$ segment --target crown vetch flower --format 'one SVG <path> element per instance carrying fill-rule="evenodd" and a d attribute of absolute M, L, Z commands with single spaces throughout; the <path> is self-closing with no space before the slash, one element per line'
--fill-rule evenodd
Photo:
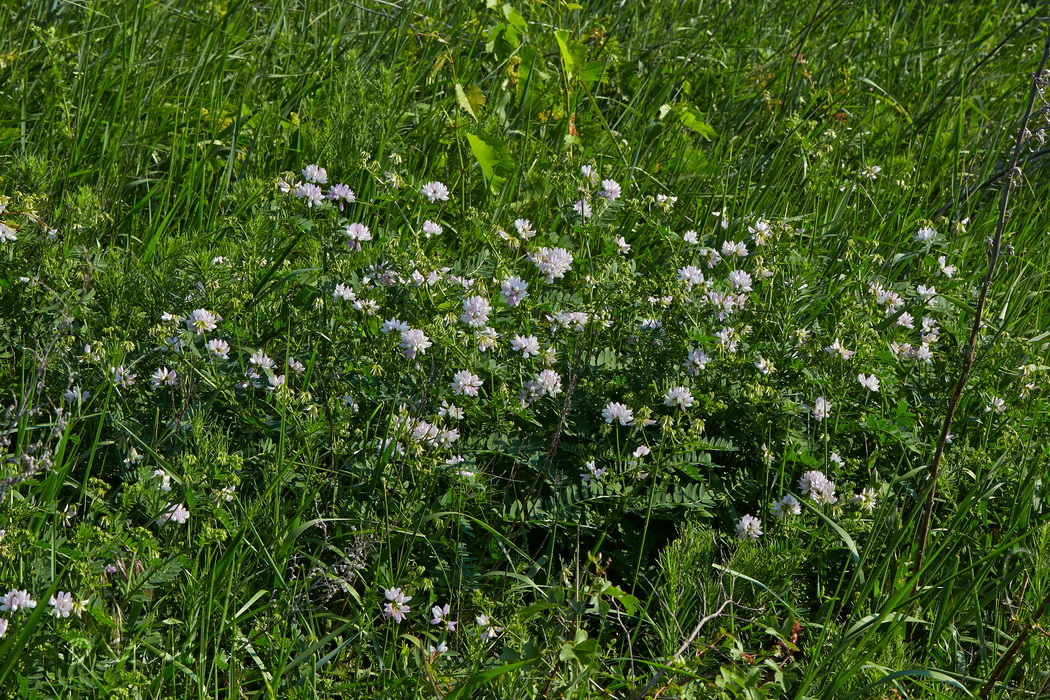
<path fill-rule="evenodd" d="M 415 359 L 417 353 L 425 353 L 426 349 L 432 346 L 432 344 L 427 336 L 420 329 L 410 329 L 402 332 L 399 346 L 402 348 L 407 359 Z"/>
<path fill-rule="evenodd" d="M 432 181 L 423 185 L 421 189 L 422 194 L 427 197 L 431 204 L 439 201 L 447 201 L 449 198 L 449 190 L 444 184 L 438 181 Z"/>
<path fill-rule="evenodd" d="M 68 618 L 73 610 L 73 603 L 71 593 L 58 591 L 55 595 L 50 598 L 49 603 L 53 609 L 49 612 L 55 617 Z"/>
<path fill-rule="evenodd" d="M 508 306 L 514 307 L 520 304 L 523 299 L 529 296 L 527 291 L 528 283 L 516 276 L 511 276 L 501 282 L 501 294 Z"/>
<path fill-rule="evenodd" d="M 455 374 L 450 386 L 455 394 L 475 397 L 478 396 L 478 389 L 482 386 L 482 382 L 480 378 L 468 370 L 461 370 Z"/>
<path fill-rule="evenodd" d="M 693 405 L 694 399 L 689 389 L 683 386 L 680 386 L 669 389 L 664 396 L 664 404 L 667 406 L 677 406 L 683 411 Z"/>
<path fill-rule="evenodd" d="M 489 302 L 484 297 L 475 295 L 465 298 L 462 303 L 462 313 L 459 319 L 468 326 L 477 328 L 486 327 L 492 308 Z"/>
<path fill-rule="evenodd" d="M 601 414 L 606 423 L 611 423 L 617 420 L 622 426 L 627 426 L 634 422 L 633 411 L 624 404 L 616 402 L 609 402 L 602 411 Z"/>
<path fill-rule="evenodd" d="M 756 539 L 763 534 L 762 529 L 762 524 L 760 519 L 751 515 L 744 515 L 736 525 L 737 537 L 740 539 Z"/>

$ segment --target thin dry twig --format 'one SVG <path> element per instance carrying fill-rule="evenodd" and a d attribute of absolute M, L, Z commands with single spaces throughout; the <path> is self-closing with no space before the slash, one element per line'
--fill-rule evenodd
<path fill-rule="evenodd" d="M 715 612 L 702 618 L 676 651 L 670 660 L 669 665 L 678 659 L 690 646 L 707 623 L 721 616 L 724 609 L 733 602 L 731 599 L 726 599 L 718 608 Z M 640 700 L 646 696 L 649 692 L 661 679 L 666 673 L 666 669 L 660 669 L 656 674 L 635 698 L 635 700 Z"/>

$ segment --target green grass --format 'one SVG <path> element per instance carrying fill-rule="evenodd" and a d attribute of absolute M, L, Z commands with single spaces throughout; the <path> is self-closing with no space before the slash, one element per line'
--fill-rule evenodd
<path fill-rule="evenodd" d="M 931 2 L 570 3 L 356 2 L 27 2 L 0 13 L 0 186 L 19 240 L 0 244 L 0 392 L 5 408 L 5 492 L 0 507 L 0 590 L 28 589 L 40 605 L 14 614 L 0 646 L 0 684 L 22 697 L 637 697 L 663 668 L 648 698 L 929 698 L 978 696 L 1002 657 L 1009 660 L 988 698 L 1050 698 L 1050 639 L 1034 615 L 1050 590 L 1046 433 L 1048 182 L 1044 146 L 1036 137 L 1026 146 L 1004 233 L 1010 249 L 994 279 L 973 373 L 939 481 L 934 523 L 922 571 L 912 571 L 927 468 L 961 362 L 1012 150 L 1047 30 L 1046 8 L 1010 1 L 973 7 Z M 499 306 L 503 334 L 534 333 L 556 346 L 564 393 L 523 409 L 516 394 L 535 366 L 476 350 L 445 287 L 376 287 L 383 316 L 365 317 L 331 300 L 335 283 L 351 284 L 364 298 L 366 265 L 389 260 L 402 272 L 440 268 L 479 280 L 495 307 L 501 279 L 533 268 L 493 233 L 527 217 L 541 232 L 534 244 L 573 250 L 573 273 L 555 286 L 530 276 L 530 301 L 517 310 Z M 681 294 L 676 269 L 699 262 L 680 234 L 693 228 L 709 243 L 745 239 L 754 216 L 775 221 L 776 242 L 746 259 L 756 277 L 742 356 L 719 355 L 705 375 L 685 377 L 680 349 L 714 348 L 717 325 L 701 307 L 676 304 L 666 313 L 646 298 Z M 467 367 L 485 379 L 482 395 L 462 423 L 463 468 L 424 452 L 407 458 L 376 446 L 396 433 L 400 407 L 431 420 L 454 372 Z M 912 285 L 934 279 L 946 304 L 934 365 L 896 363 L 888 346 L 897 331 L 868 297 L 871 281 L 902 292 L 919 325 L 923 312 Z M 314 162 L 357 193 L 348 213 L 376 237 L 360 254 L 347 254 L 333 209 L 308 210 L 277 194 L 276 182 Z M 157 351 L 172 332 L 160 314 L 219 311 L 232 360 L 212 363 L 199 335 L 179 357 Z M 776 524 L 768 505 L 813 468 L 835 475 L 842 503 Z M 572 214 L 585 162 L 624 185 L 624 197 L 583 226 Z M 294 355 L 305 367 L 288 393 L 240 387 L 247 356 L 264 348 L 281 368 Z M 108 367 L 135 364 L 140 388 L 161 363 L 177 367 L 182 384 L 168 392 L 114 387 Z M 449 656 L 432 659 L 428 607 L 451 602 L 460 622 Z M 379 324 L 395 313 L 436 343 L 414 365 Z M 562 308 L 608 314 L 613 331 L 549 332 L 547 316 Z M 659 424 L 648 433 L 607 425 L 598 414 L 607 401 L 622 401 Z M 399 586 L 413 595 L 408 623 L 382 620 L 383 590 Z M 51 620 L 46 600 L 59 589 L 91 602 L 82 616 Z M 668 415 L 659 397 L 686 382 L 698 401 L 686 416 Z M 766 534 L 738 545 L 732 528 L 743 514 L 761 514 Z M 869 486 L 879 490 L 879 507 L 868 516 L 847 505 L 847 493 Z M 425 204 L 418 185 L 435 179 L 449 185 L 449 202 Z M 839 364 L 822 349 L 841 333 L 859 359 Z M 188 526 L 155 524 L 169 501 L 187 505 Z M 93 393 L 58 419 L 54 411 L 72 384 Z M 820 394 L 836 407 L 823 425 L 800 406 Z M 857 389 L 856 373 L 878 369 L 885 389 L 871 396 Z M 729 599 L 733 603 L 673 659 L 698 622 Z M 637 320 L 662 318 L 662 345 L 649 346 Z M 606 480 L 580 483 L 586 459 L 612 466 Z M 652 450 L 645 478 L 628 462 L 641 439 Z M 473 620 L 483 613 L 505 629 L 486 644 Z M 938 253 L 960 268 L 954 281 L 935 276 Z M 929 250 L 912 241 L 924 224 L 941 234 Z M 33 450 L 52 455 L 46 469 L 24 474 Z M 1021 364 L 1031 366 L 1036 391 L 1019 395 Z M 763 378 L 751 362 L 759 352 L 778 368 Z M 1008 398 L 1006 413 L 984 412 L 990 396 Z M 445 227 L 433 240 L 418 233 L 427 218 Z M 158 491 L 154 468 L 171 475 L 171 494 Z M 389 170 L 408 183 L 400 190 L 383 184 Z M 616 257 L 614 235 L 632 246 L 629 256 Z M 814 333 L 796 351 L 796 329 Z M 759 285 L 758 266 L 776 271 Z M 84 360 L 86 342 L 103 356 Z"/>

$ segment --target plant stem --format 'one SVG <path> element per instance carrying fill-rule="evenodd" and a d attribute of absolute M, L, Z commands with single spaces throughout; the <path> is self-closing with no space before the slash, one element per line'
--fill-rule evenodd
<path fill-rule="evenodd" d="M 930 529 L 940 467 L 951 426 L 973 364 L 978 337 L 983 324 L 983 313 L 1001 250 L 1001 243 L 1007 212 L 1010 194 L 1018 168 L 1017 167 L 1027 128 L 1039 90 L 1038 86 L 1050 54 L 1050 22 L 1040 63 L 1033 79 L 1027 106 L 1018 131 L 1009 171 L 1000 202 L 999 213 L 995 231 L 989 247 L 989 265 L 983 280 L 968 344 L 959 378 L 950 400 L 929 472 L 929 486 L 919 527 L 918 546 L 914 562 L 914 590 L 918 589 L 921 576 L 921 571 Z M 915 629 L 912 625 L 907 636 L 910 641 Z"/>

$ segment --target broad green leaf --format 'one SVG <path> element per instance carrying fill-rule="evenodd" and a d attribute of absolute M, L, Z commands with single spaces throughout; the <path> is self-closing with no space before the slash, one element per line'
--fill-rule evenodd
<path fill-rule="evenodd" d="M 506 19 L 514 28 L 523 33 L 527 31 L 528 26 L 526 21 L 524 19 L 511 5 L 507 4 L 503 6 L 503 12 Z"/>
<path fill-rule="evenodd" d="M 563 61 L 563 65 L 566 73 L 571 76 L 579 76 L 581 72 L 585 69 L 587 63 L 586 58 L 587 51 L 585 46 L 581 43 L 569 39 L 569 31 L 561 30 L 556 33 L 556 39 L 559 46 L 559 50 Z"/>
<path fill-rule="evenodd" d="M 472 134 L 468 134 L 467 138 L 472 151 L 489 183 L 490 190 L 494 193 L 499 191 L 513 167 L 513 163 L 505 145 L 501 142 L 491 137 L 484 137 Z"/>
<path fill-rule="evenodd" d="M 681 107 L 679 113 L 679 119 L 683 126 L 699 134 L 704 138 L 708 140 L 715 138 L 717 134 L 711 126 L 703 119 L 703 114 L 694 111 L 688 107 Z"/>
<path fill-rule="evenodd" d="M 474 85 L 464 89 L 460 83 L 455 83 L 455 89 L 458 103 L 461 108 L 477 121 L 484 105 L 486 101 L 484 95 L 478 86 Z"/>
<path fill-rule="evenodd" d="M 596 82 L 601 80 L 605 71 L 605 64 L 601 61 L 587 61 L 579 76 L 580 80 L 584 82 L 591 83 Z"/>

